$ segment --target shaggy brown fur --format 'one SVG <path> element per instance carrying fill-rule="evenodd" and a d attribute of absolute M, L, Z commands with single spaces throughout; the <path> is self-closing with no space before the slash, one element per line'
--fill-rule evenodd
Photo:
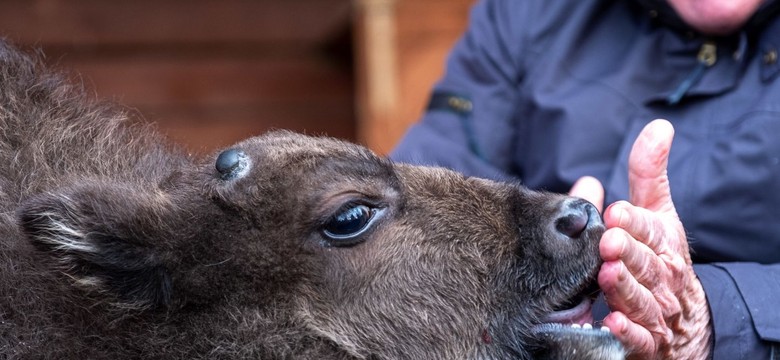
<path fill-rule="evenodd" d="M 603 333 L 571 341 L 566 331 L 533 329 L 548 313 L 582 291 L 591 283 L 598 265 L 597 240 L 604 228 L 594 211 L 581 201 L 460 175 L 448 170 L 393 164 L 358 146 L 331 139 L 276 132 L 241 142 L 228 151 L 197 160 L 168 145 L 148 126 L 134 124 L 123 110 L 91 100 L 82 89 L 43 69 L 41 62 L 0 43 L 0 286 L 0 357 L 8 359 L 82 358 L 87 359 L 259 358 L 264 359 L 530 359 L 532 348 L 557 349 L 556 358 L 600 358 L 616 349 L 616 341 Z M 572 233 L 572 211 L 592 217 Z"/>

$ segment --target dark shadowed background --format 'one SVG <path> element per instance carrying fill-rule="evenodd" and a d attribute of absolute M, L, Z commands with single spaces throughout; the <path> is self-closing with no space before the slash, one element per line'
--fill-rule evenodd
<path fill-rule="evenodd" d="M 410 123 L 416 120 L 425 104 L 429 88 L 442 71 L 445 54 L 462 31 L 473 0 L 47 0 L 0 0 L 0 34 L 26 48 L 41 48 L 50 64 L 66 69 L 102 98 L 113 99 L 139 112 L 145 119 L 156 122 L 171 138 L 195 152 L 207 152 L 276 127 L 314 134 L 325 134 L 363 143 L 383 154 L 389 150 Z"/>

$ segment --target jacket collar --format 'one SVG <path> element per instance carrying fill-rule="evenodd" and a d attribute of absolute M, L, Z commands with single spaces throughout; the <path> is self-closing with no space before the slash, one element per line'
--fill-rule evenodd
<path fill-rule="evenodd" d="M 634 0 L 639 4 L 655 18 L 664 25 L 676 31 L 684 33 L 695 33 L 697 32 L 684 22 L 669 4 L 666 0 Z M 760 7 L 743 28 L 749 35 L 758 32 L 775 18 L 780 10 L 780 0 L 767 0 Z"/>
<path fill-rule="evenodd" d="M 710 38 L 698 34 L 685 25 L 664 0 L 636 0 L 640 2 L 653 3 L 666 9 L 653 13 L 656 30 L 659 34 L 658 50 L 664 54 L 654 66 L 665 70 L 659 73 L 677 74 L 675 79 L 656 79 L 667 83 L 656 88 L 663 90 L 649 94 L 645 99 L 646 104 L 669 103 L 670 96 L 681 91 L 685 98 L 716 95 L 728 91 L 736 86 L 749 61 L 760 63 L 760 75 L 763 81 L 773 81 L 780 73 L 780 35 L 780 0 L 766 2 L 757 13 L 760 17 L 754 16 L 749 24 L 738 32 L 730 36 Z M 701 69 L 701 74 L 696 74 L 699 64 L 698 55 L 706 41 L 715 45 L 717 60 L 712 66 Z M 685 82 L 691 80 L 689 86 L 685 87 Z"/>

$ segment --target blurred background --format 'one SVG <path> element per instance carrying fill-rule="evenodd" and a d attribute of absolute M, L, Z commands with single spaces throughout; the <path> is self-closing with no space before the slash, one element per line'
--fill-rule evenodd
<path fill-rule="evenodd" d="M 289 129 L 314 135 L 329 135 L 361 143 L 380 153 L 387 153 L 411 123 L 417 120 L 428 99 L 429 88 L 442 73 L 445 55 L 464 29 L 473 0 L 65 0 L 0 0 L 0 35 L 25 48 L 41 48 L 49 64 L 65 70 L 101 98 L 116 101 L 138 112 L 146 120 L 156 122 L 164 133 L 193 152 L 203 154 L 271 129 Z"/>

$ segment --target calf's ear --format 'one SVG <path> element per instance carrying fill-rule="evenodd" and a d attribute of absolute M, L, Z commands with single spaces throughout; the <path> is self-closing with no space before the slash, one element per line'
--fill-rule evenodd
<path fill-rule="evenodd" d="M 53 263 L 78 286 L 103 294 L 107 294 L 115 304 L 124 307 L 147 309 L 166 307 L 171 304 L 172 282 L 164 261 L 165 255 L 163 244 L 154 243 L 160 228 L 164 228 L 163 216 L 171 206 L 165 195 L 159 192 L 142 191 L 131 185 L 92 183 L 41 195 L 28 200 L 22 204 L 17 212 L 17 217 L 24 232 L 35 247 L 53 257 Z"/>

